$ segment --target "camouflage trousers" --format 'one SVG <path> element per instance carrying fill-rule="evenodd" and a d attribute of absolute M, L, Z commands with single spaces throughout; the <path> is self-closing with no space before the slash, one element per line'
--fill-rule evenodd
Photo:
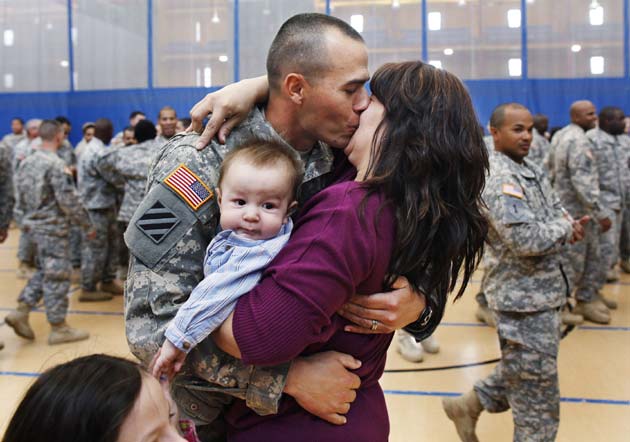
<path fill-rule="evenodd" d="M 82 238 L 83 234 L 80 226 L 71 226 L 69 233 L 69 247 L 70 259 L 72 267 L 77 268 L 81 266 L 81 259 L 82 251 L 81 247 L 82 243 Z"/>
<path fill-rule="evenodd" d="M 602 286 L 605 282 L 606 272 L 615 266 L 619 258 L 622 215 L 621 211 L 617 211 L 612 219 L 612 227 L 606 232 L 600 233 L 599 239 L 600 257 L 601 255 L 600 266 L 601 264 L 600 272 L 602 279 Z"/>
<path fill-rule="evenodd" d="M 20 262 L 24 262 L 35 266 L 35 243 L 33 242 L 31 233 L 21 228 L 20 231 L 20 236 L 18 242 L 18 249 L 17 256 Z"/>
<path fill-rule="evenodd" d="M 585 236 L 583 240 L 567 246 L 567 254 L 569 265 L 565 266 L 564 270 L 571 285 L 571 292 L 575 291 L 575 296 L 578 301 L 585 302 L 590 302 L 594 300 L 598 291 L 602 288 L 605 275 L 602 276 L 602 267 L 600 263 L 600 250 L 599 246 L 600 228 L 597 222 L 591 221 L 585 227 Z"/>
<path fill-rule="evenodd" d="M 630 207 L 626 207 L 623 212 L 621 225 L 620 244 L 619 250 L 621 259 L 626 260 L 630 259 Z"/>
<path fill-rule="evenodd" d="M 36 306 L 43 297 L 48 322 L 52 324 L 64 322 L 68 308 L 68 293 L 70 286 L 70 274 L 71 268 L 68 253 L 68 238 L 31 232 L 33 242 L 36 246 L 36 271 L 19 296 L 18 302 L 24 303 L 32 307 Z"/>
<path fill-rule="evenodd" d="M 96 231 L 96 238 L 91 240 L 86 239 L 85 234 L 82 238 L 82 245 L 81 268 L 82 288 L 91 291 L 96 290 L 96 284 L 99 282 L 109 282 L 115 279 L 118 257 L 118 252 L 117 248 L 118 240 L 118 233 L 115 208 L 109 208 L 107 209 L 89 210 L 88 212 L 93 226 Z"/>
<path fill-rule="evenodd" d="M 497 322 L 502 358 L 490 376 L 477 382 L 474 388 L 484 409 L 491 413 L 504 412 L 511 408 L 514 422 L 514 432 L 513 441 L 518 442 L 551 442 L 555 440 L 559 424 L 560 402 L 557 363 L 557 352 L 560 336 L 560 315 L 555 309 L 551 311 L 529 314 L 494 312 Z"/>

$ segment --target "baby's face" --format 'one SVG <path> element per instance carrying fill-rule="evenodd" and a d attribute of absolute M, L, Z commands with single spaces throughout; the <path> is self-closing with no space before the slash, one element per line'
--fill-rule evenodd
<path fill-rule="evenodd" d="M 257 240 L 272 238 L 278 233 L 282 225 L 288 221 L 288 213 L 291 203 L 291 185 L 288 173 L 284 164 L 262 167 L 254 166 L 245 162 L 236 162 L 230 166 L 222 180 L 221 186 L 219 190 L 220 224 L 223 229 L 229 229 L 244 237 Z"/>

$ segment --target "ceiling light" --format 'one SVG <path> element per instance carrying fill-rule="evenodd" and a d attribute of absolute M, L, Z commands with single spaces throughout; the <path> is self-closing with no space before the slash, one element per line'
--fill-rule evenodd
<path fill-rule="evenodd" d="M 5 74 L 4 75 L 4 85 L 6 89 L 9 89 L 13 88 L 14 84 L 14 79 L 13 74 L 9 73 Z"/>
<path fill-rule="evenodd" d="M 581 45 L 577 44 L 573 44 L 571 47 L 571 51 L 575 53 L 580 52 L 582 48 Z"/>
<path fill-rule="evenodd" d="M 596 0 L 592 0 L 594 1 L 590 4 L 589 11 L 589 21 L 592 26 L 599 26 L 603 25 L 604 21 L 604 9 Z"/>
<path fill-rule="evenodd" d="M 65 68 L 69 67 L 69 63 L 68 60 L 61 60 L 60 62 L 60 66 L 64 68 Z"/>
<path fill-rule="evenodd" d="M 363 32 L 364 26 L 364 19 L 363 15 L 357 14 L 359 15 L 352 15 L 350 18 L 350 23 L 353 28 L 359 33 Z"/>
<path fill-rule="evenodd" d="M 212 23 L 216 24 L 220 22 L 220 19 L 217 10 L 215 9 L 212 16 L 211 21 Z"/>
<path fill-rule="evenodd" d="M 590 58 L 590 66 L 591 74 L 598 75 L 603 74 L 604 72 L 605 60 L 603 56 L 594 56 Z"/>
<path fill-rule="evenodd" d="M 218 58 L 219 61 L 224 63 L 228 61 L 228 56 L 226 55 L 220 55 Z"/>
<path fill-rule="evenodd" d="M 513 58 L 508 60 L 508 68 L 509 76 L 514 77 L 518 77 L 522 75 L 522 62 L 520 58 Z"/>
<path fill-rule="evenodd" d="M 435 67 L 435 68 L 442 69 L 442 64 L 441 60 L 430 60 L 429 63 L 431 65 Z"/>
<path fill-rule="evenodd" d="M 200 42 L 201 40 L 201 24 L 198 20 L 195 24 L 195 40 L 196 42 Z"/>
<path fill-rule="evenodd" d="M 519 28 L 521 25 L 521 13 L 520 9 L 511 9 L 507 11 L 507 15 L 508 27 L 511 28 Z"/>
<path fill-rule="evenodd" d="M 8 29 L 4 31 L 3 36 L 4 46 L 13 46 L 14 42 L 14 31 L 10 29 Z"/>
<path fill-rule="evenodd" d="M 392 8 L 396 9 L 400 7 L 400 0 L 392 0 Z"/>
<path fill-rule="evenodd" d="M 433 31 L 442 29 L 441 28 L 441 13 L 439 12 L 429 12 L 428 15 L 428 28 Z"/>
<path fill-rule="evenodd" d="M 443 52 L 445 56 L 446 55 L 453 55 L 454 51 L 452 48 L 445 48 Z"/>
<path fill-rule="evenodd" d="M 208 88 L 212 86 L 212 71 L 210 67 L 205 67 L 203 72 L 204 82 L 204 87 Z"/>

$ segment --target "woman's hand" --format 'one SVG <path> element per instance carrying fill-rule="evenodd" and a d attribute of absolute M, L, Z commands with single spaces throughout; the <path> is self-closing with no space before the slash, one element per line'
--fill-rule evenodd
<path fill-rule="evenodd" d="M 190 112 L 191 124 L 186 130 L 202 133 L 195 148 L 200 150 L 206 147 L 217 133 L 220 144 L 224 144 L 231 130 L 245 119 L 256 103 L 264 102 L 268 95 L 268 84 L 266 75 L 250 79 L 245 79 L 208 94 L 199 102 L 194 105 Z M 202 134 L 203 121 L 211 113 L 209 120 Z"/>
<path fill-rule="evenodd" d="M 344 331 L 363 334 L 390 333 L 407 325 L 417 320 L 426 306 L 426 300 L 424 294 L 412 291 L 405 277 L 399 277 L 393 285 L 394 290 L 390 292 L 367 295 L 354 295 L 337 313 L 355 324 L 346 326 Z"/>
<path fill-rule="evenodd" d="M 291 395 L 304 410 L 330 423 L 337 425 L 342 425 L 346 423 L 345 415 L 350 409 L 351 404 L 356 398 L 356 390 L 360 385 L 360 377 L 350 371 L 361 367 L 361 362 L 349 355 L 332 351 L 294 359 L 290 367 L 284 389 L 285 393 Z"/>

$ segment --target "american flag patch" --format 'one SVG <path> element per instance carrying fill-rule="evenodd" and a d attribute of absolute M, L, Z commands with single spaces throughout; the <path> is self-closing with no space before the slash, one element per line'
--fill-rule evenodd
<path fill-rule="evenodd" d="M 207 201 L 212 198 L 213 194 L 211 190 L 189 169 L 182 163 L 162 182 L 169 187 L 181 197 L 195 210 L 196 210 Z"/>
<path fill-rule="evenodd" d="M 512 184 L 503 184 L 502 186 L 502 190 L 503 194 L 504 194 L 521 199 L 525 196 L 524 195 L 520 187 Z"/>

